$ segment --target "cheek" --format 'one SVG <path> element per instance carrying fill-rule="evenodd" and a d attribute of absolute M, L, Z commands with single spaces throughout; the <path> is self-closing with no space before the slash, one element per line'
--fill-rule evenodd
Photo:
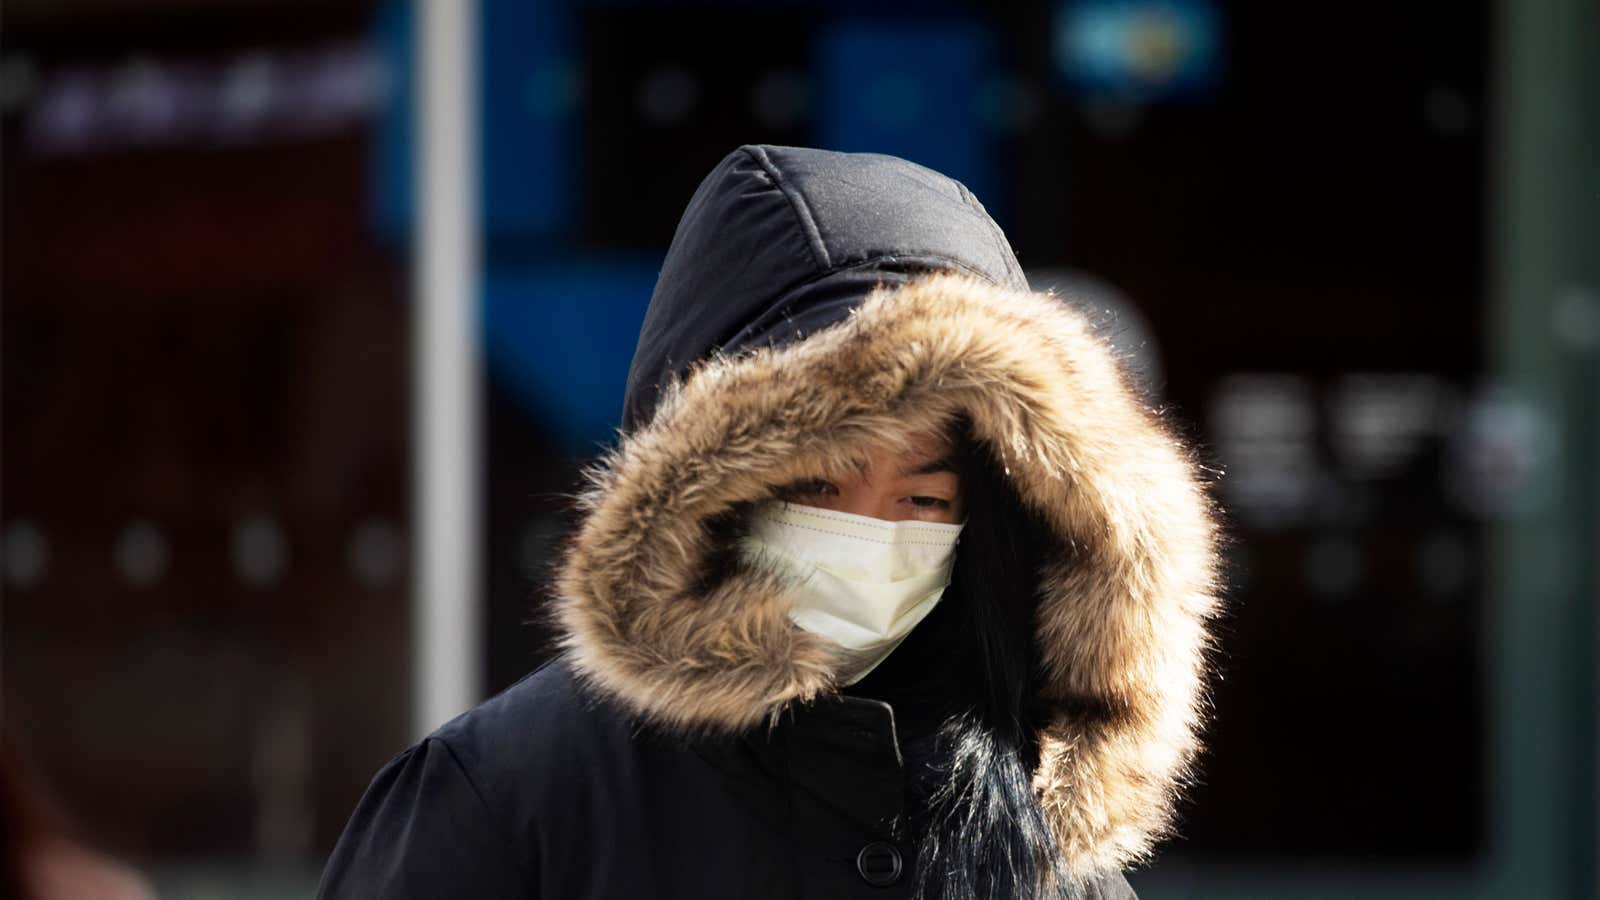
<path fill-rule="evenodd" d="M 830 494 L 826 495 L 816 495 L 804 498 L 800 502 L 807 506 L 834 511 L 850 512 L 851 506 L 845 499 L 838 495 Z"/>

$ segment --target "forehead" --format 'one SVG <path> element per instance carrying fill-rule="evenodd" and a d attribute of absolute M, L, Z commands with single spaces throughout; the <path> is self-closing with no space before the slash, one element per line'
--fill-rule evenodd
<path fill-rule="evenodd" d="M 920 432 L 910 437 L 902 449 L 896 449 L 891 445 L 881 445 L 870 451 L 865 458 L 858 459 L 857 466 L 860 474 L 867 477 L 925 474 L 955 471 L 952 461 L 955 444 L 949 435 L 941 431 L 931 432 Z"/>
<path fill-rule="evenodd" d="M 908 450 L 904 455 L 905 461 L 924 461 L 949 454 L 954 448 L 954 442 L 946 431 L 941 430 L 920 432 L 911 437 Z"/>

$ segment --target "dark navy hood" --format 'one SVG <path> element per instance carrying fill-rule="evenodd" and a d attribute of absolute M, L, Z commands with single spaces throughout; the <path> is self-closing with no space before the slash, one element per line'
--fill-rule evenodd
<path fill-rule="evenodd" d="M 876 285 L 902 283 L 914 274 L 942 269 L 968 273 L 1000 285 L 1027 290 L 1027 281 L 1005 237 L 976 198 L 959 181 L 893 156 L 747 144 L 727 155 L 699 186 L 680 220 L 653 293 L 630 370 L 623 414 L 623 430 L 631 432 L 652 418 L 661 386 L 715 351 L 734 353 L 757 345 L 788 343 L 843 319 Z"/>

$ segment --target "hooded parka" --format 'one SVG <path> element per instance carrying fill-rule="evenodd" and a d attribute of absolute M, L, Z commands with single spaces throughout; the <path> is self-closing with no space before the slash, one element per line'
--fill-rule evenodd
<path fill-rule="evenodd" d="M 665 259 L 632 362 L 619 444 L 589 469 L 577 529 L 562 551 L 552 604 L 561 650 L 551 662 L 393 759 L 374 779 L 325 868 L 320 897 L 651 899 L 908 897 L 918 846 L 892 823 L 929 793 L 932 706 L 839 687 L 830 644 L 789 621 L 789 584 L 731 554 L 729 522 L 780 485 L 846 468 L 868 449 L 964 421 L 1057 548 L 1039 566 L 1033 627 L 1047 711 L 1032 788 L 1072 881 L 1064 896 L 1132 897 L 1121 870 L 1145 858 L 1167 830 L 1195 753 L 1216 587 L 1213 515 L 1188 453 L 1141 399 L 1087 319 L 1055 296 L 1032 292 L 1000 229 L 959 182 L 895 157 L 749 145 L 727 155 L 693 195 Z M 943 601 L 859 688 L 878 678 L 920 685 L 926 698 L 960 674 L 962 640 Z"/>

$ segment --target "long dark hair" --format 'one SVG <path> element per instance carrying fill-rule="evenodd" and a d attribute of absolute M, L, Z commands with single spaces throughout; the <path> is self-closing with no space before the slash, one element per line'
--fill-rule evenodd
<path fill-rule="evenodd" d="M 976 900 L 1001 897 L 1034 900 L 1071 896 L 1059 849 L 1034 795 L 1031 777 L 1038 764 L 1038 733 L 1044 717 L 1038 702 L 1040 675 L 1034 625 L 1040 563 L 1056 538 L 1024 505 L 986 444 L 973 440 L 967 424 L 957 423 L 960 475 L 967 506 L 967 516 L 946 601 L 955 603 L 962 631 L 968 636 L 967 668 L 972 676 L 964 707 L 945 719 L 937 731 L 932 793 L 912 825 L 922 833 L 913 895 L 921 900 Z"/>

